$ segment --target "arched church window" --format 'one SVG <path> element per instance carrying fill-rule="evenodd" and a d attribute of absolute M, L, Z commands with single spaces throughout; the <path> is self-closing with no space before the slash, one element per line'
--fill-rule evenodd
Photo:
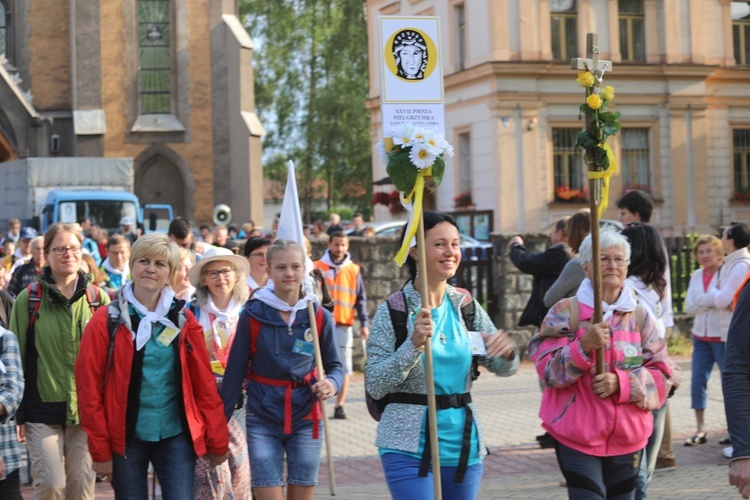
<path fill-rule="evenodd" d="M 171 4 L 170 0 L 138 0 L 138 43 L 139 49 L 138 86 L 140 114 L 167 114 L 172 113 L 172 56 Z"/>

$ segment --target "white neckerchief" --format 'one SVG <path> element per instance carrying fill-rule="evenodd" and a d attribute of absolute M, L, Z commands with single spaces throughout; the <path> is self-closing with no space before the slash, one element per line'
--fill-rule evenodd
<path fill-rule="evenodd" d="M 176 294 L 176 298 L 180 300 L 185 300 L 183 301 L 189 302 L 191 301 L 196 289 L 192 285 L 185 289 L 178 297 Z"/>
<path fill-rule="evenodd" d="M 332 259 L 328 250 L 326 251 L 320 260 L 330 267 L 334 268 L 337 271 L 342 268 L 352 263 L 349 252 L 347 252 L 344 258 L 341 263 L 335 264 Z"/>
<path fill-rule="evenodd" d="M 199 322 L 205 331 L 211 330 L 215 341 L 220 348 L 226 348 L 231 337 L 232 337 L 236 330 L 237 322 L 242 305 L 232 297 L 227 307 L 224 311 L 217 308 L 212 298 L 209 294 L 206 303 L 201 309 L 203 309 Z M 222 327 L 221 322 L 228 336 L 226 340 L 227 345 L 225 345 L 218 333 L 218 329 Z M 211 315 L 215 316 L 213 322 L 211 322 Z"/>
<path fill-rule="evenodd" d="M 1 357 L 0 360 L 0 373 L 4 373 L 3 374 L 7 373 L 7 370 L 5 364 L 3 363 Z M 4 337 L 3 336 L 8 330 L 2 327 L 0 327 L 0 338 Z M 1 305 L 0 305 L 1 308 L 3 306 Z"/>
<path fill-rule="evenodd" d="M 129 272 L 129 266 L 127 262 L 122 270 L 120 270 L 113 268 L 108 258 L 106 258 L 102 264 L 106 271 L 111 274 L 122 275 L 128 276 Z"/>
<path fill-rule="evenodd" d="M 166 317 L 171 307 L 174 296 L 174 291 L 166 287 L 162 289 L 155 311 L 148 311 L 135 297 L 132 290 L 132 281 L 128 281 L 123 289 L 123 296 L 128 302 L 134 306 L 137 311 L 143 315 L 139 323 L 138 329 L 137 333 L 133 332 L 137 351 L 141 350 L 151 336 L 153 325 L 158 322 L 169 328 L 178 328 L 175 324 Z"/>
<path fill-rule="evenodd" d="M 260 286 L 257 282 L 256 282 L 252 276 L 248 274 L 246 284 L 247 282 L 247 285 L 251 291 L 261 287 Z"/>
<path fill-rule="evenodd" d="M 312 293 L 308 293 L 295 304 L 296 305 L 291 306 L 274 294 L 272 289 L 267 286 L 258 290 L 252 298 L 256 298 L 267 305 L 280 311 L 291 312 L 288 324 L 291 327 L 295 320 L 297 312 L 301 310 L 307 309 L 307 304 L 309 300 L 317 301 L 317 297 Z"/>
<path fill-rule="evenodd" d="M 608 304 L 602 301 L 603 321 L 608 321 L 616 311 L 625 312 L 630 312 L 634 311 L 637 305 L 635 294 L 628 284 L 623 284 L 620 295 L 614 304 Z M 586 277 L 581 284 L 576 294 L 579 303 L 594 309 L 594 291 L 590 280 Z"/>

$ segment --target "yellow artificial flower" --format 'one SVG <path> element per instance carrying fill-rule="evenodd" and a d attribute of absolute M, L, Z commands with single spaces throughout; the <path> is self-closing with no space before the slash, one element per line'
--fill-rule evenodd
<path fill-rule="evenodd" d="M 594 85 L 595 81 L 594 75 L 591 72 L 587 71 L 585 72 L 579 73 L 577 80 L 580 86 L 586 87 L 590 87 Z"/>
<path fill-rule="evenodd" d="M 601 98 L 606 101 L 611 101 L 615 96 L 615 90 L 613 86 L 606 86 L 601 92 Z"/>
<path fill-rule="evenodd" d="M 586 102 L 591 109 L 595 110 L 600 108 L 603 102 L 601 98 L 597 95 L 595 94 L 591 94 L 586 100 Z"/>

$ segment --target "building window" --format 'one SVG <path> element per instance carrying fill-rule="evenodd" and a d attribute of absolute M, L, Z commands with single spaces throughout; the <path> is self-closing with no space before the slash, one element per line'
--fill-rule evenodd
<path fill-rule="evenodd" d="M 551 36 L 553 59 L 559 61 L 566 61 L 578 55 L 577 46 L 577 13 L 576 0 L 550 0 L 551 26 Z"/>
<path fill-rule="evenodd" d="M 459 179 L 459 193 L 472 193 L 472 172 L 471 149 L 471 137 L 470 133 L 463 133 L 458 135 L 458 157 Z"/>
<path fill-rule="evenodd" d="M 731 2 L 731 11 L 733 36 L 734 54 L 736 65 L 750 65 L 750 2 Z"/>
<path fill-rule="evenodd" d="M 733 131 L 733 161 L 734 199 L 745 199 L 744 195 L 750 194 L 750 129 L 737 129 Z"/>
<path fill-rule="evenodd" d="M 555 201 L 582 201 L 586 199 L 588 194 L 584 183 L 583 164 L 579 155 L 574 152 L 578 134 L 582 131 L 579 127 L 552 128 L 553 157 Z"/>
<path fill-rule="evenodd" d="M 10 16 L 10 12 L 4 0 L 0 0 L 0 55 L 5 55 L 9 45 L 8 41 L 9 35 L 9 31 L 8 27 Z"/>
<path fill-rule="evenodd" d="M 649 141 L 649 128 L 629 128 L 621 130 L 621 146 L 622 179 L 624 190 L 634 189 L 638 189 L 651 192 L 651 181 Z"/>
<path fill-rule="evenodd" d="M 643 0 L 618 0 L 619 23 L 620 39 L 620 45 L 622 60 L 632 62 L 645 61 L 645 17 L 644 4 Z"/>
<path fill-rule="evenodd" d="M 172 80 L 171 23 L 170 0 L 138 0 L 138 36 L 139 52 L 138 85 L 140 114 L 170 114 L 172 110 L 171 102 Z"/>
<path fill-rule="evenodd" d="M 455 51 L 456 65 L 459 71 L 466 68 L 466 29 L 465 8 L 464 4 L 460 4 L 453 7 L 456 26 L 455 27 Z"/>

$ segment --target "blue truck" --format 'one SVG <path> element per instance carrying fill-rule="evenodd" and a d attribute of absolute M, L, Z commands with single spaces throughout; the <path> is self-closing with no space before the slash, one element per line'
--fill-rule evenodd
<path fill-rule="evenodd" d="M 71 223 L 87 217 L 95 224 L 112 233 L 120 230 L 120 220 L 124 217 L 131 217 L 146 232 L 160 231 L 165 233 L 173 216 L 171 205 L 141 205 L 138 198 L 133 192 L 133 159 L 123 158 L 28 158 L 22 160 L 0 163 L 0 227 L 5 228 L 9 219 L 18 217 L 26 225 L 33 225 L 43 232 L 52 224 L 58 222 Z"/>

